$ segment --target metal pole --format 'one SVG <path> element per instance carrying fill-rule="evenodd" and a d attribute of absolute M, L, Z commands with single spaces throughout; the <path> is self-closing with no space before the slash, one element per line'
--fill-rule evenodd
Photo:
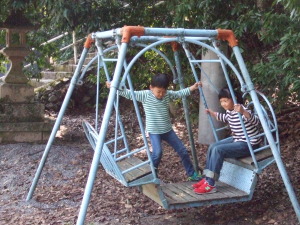
<path fill-rule="evenodd" d="M 78 216 L 77 225 L 83 225 L 86 215 L 89 202 L 95 178 L 96 178 L 96 172 L 97 172 L 101 154 L 104 143 L 105 138 L 110 116 L 114 105 L 114 101 L 116 96 L 118 87 L 119 87 L 120 79 L 127 48 L 128 43 L 122 43 L 117 63 L 116 68 L 113 79 L 111 85 L 110 92 L 107 101 L 107 103 L 102 122 L 100 130 L 99 135 L 94 153 L 93 159 L 86 186 L 79 214 Z"/>
<path fill-rule="evenodd" d="M 56 120 L 50 136 L 43 154 L 41 161 L 39 165 L 32 184 L 31 186 L 28 194 L 26 200 L 27 201 L 31 199 L 35 189 L 40 176 L 45 163 L 52 144 L 55 138 L 57 132 L 59 128 L 64 114 L 72 94 L 77 82 L 78 78 L 80 74 L 80 71 L 84 62 L 89 49 L 88 48 L 84 48 L 83 52 L 80 59 L 79 63 L 71 80 L 70 85 L 66 94 L 65 98 L 63 102 L 57 118 Z"/>
<path fill-rule="evenodd" d="M 267 123 L 264 118 L 262 109 L 261 109 L 257 95 L 254 89 L 253 83 L 252 83 L 248 72 L 245 65 L 241 54 L 237 45 L 233 49 L 234 52 L 242 73 L 242 74 L 247 85 L 256 110 L 268 141 L 273 155 L 279 170 L 285 186 L 287 190 L 290 199 L 293 206 L 299 222 L 300 222 L 300 209 L 298 201 L 288 176 L 284 165 L 281 158 L 275 142 Z"/>
<path fill-rule="evenodd" d="M 182 98 L 184 110 L 186 123 L 189 137 L 189 141 L 191 146 L 191 150 L 193 159 L 194 167 L 195 171 L 199 172 L 199 167 L 197 157 L 193 135 L 189 115 L 190 115 L 187 98 L 185 97 Z M 179 55 L 178 51 L 174 51 L 174 55 L 175 61 L 178 77 L 180 89 L 184 89 L 185 88 L 184 86 L 182 72 Z"/>
<path fill-rule="evenodd" d="M 182 45 L 185 51 L 187 57 L 189 61 L 193 74 L 195 78 L 196 82 L 200 81 L 199 80 L 197 76 L 197 72 L 194 65 L 191 61 L 193 60 L 193 58 L 185 43 L 182 44 L 184 45 Z M 215 126 L 212 120 L 212 118 L 208 113 L 208 120 L 214 136 L 216 141 L 220 140 L 217 134 Z M 201 87 L 199 87 L 200 96 L 201 100 L 202 101 L 205 108 L 206 109 L 208 109 L 208 107 L 206 99 L 204 95 L 203 88 Z"/>

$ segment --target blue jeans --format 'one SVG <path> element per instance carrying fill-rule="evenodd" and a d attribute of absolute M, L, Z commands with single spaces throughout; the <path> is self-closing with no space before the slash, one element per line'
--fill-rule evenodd
<path fill-rule="evenodd" d="M 236 158 L 250 156 L 251 154 L 249 150 L 247 142 L 243 142 L 241 141 L 237 142 L 233 142 L 233 138 L 232 137 L 217 142 L 210 145 L 208 151 L 206 161 L 206 166 L 204 172 L 205 176 L 208 177 L 218 180 L 219 175 L 223 164 L 224 158 Z M 253 150 L 255 147 L 257 146 L 253 146 Z"/>
<path fill-rule="evenodd" d="M 153 134 L 149 133 L 149 135 L 153 150 L 151 156 L 153 163 L 154 167 L 157 169 L 162 157 L 162 151 L 163 151 L 161 143 L 162 143 L 162 140 L 166 141 L 177 153 L 181 159 L 183 165 L 185 169 L 188 176 L 192 176 L 195 171 L 192 164 L 186 148 L 176 134 L 172 128 L 172 130 L 166 133 L 160 134 Z"/>

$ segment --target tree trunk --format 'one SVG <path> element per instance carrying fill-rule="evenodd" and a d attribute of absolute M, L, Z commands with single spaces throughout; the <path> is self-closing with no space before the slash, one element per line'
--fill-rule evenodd
<path fill-rule="evenodd" d="M 208 107 L 209 108 L 215 111 L 221 111 L 222 109 L 219 102 L 218 95 L 217 91 L 226 86 L 227 86 L 226 82 L 221 65 L 218 63 L 211 63 L 205 62 L 201 64 L 202 69 L 201 74 L 201 79 L 203 86 L 203 91 Z M 198 139 L 199 143 L 204 144 L 210 144 L 216 141 L 214 137 L 210 123 L 203 103 L 201 103 L 199 109 L 199 128 Z M 205 60 L 218 59 L 218 56 L 213 52 L 209 50 L 202 54 L 202 59 Z M 224 123 L 217 122 L 213 117 L 212 119 L 214 124 L 216 128 L 223 127 Z M 216 134 L 218 134 L 219 139 L 221 139 L 225 136 L 224 131 L 220 131 Z M 209 79 L 213 83 L 214 87 L 210 84 Z M 227 49 L 227 46 L 223 49 Z"/>

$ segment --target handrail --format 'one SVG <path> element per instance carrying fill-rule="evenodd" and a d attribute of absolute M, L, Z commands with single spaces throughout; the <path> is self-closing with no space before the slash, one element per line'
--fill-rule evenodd
<path fill-rule="evenodd" d="M 60 51 L 66 50 L 67 49 L 75 45 L 74 44 L 73 42 L 72 44 L 70 44 L 62 48 L 60 48 Z M 79 44 L 78 43 L 83 41 L 86 39 L 84 38 L 81 39 L 76 41 L 75 44 Z"/>
<path fill-rule="evenodd" d="M 86 39 L 84 38 L 76 41 L 75 38 L 75 34 L 73 31 L 73 43 L 70 44 L 66 46 L 59 49 L 59 51 L 63 51 L 74 46 L 74 62 L 75 66 L 77 63 L 77 59 L 78 55 L 77 54 L 77 50 L 76 45 L 79 43 L 84 41 Z M 69 32 L 65 32 L 65 33 L 59 35 L 39 45 L 42 46 L 49 44 L 58 40 L 64 37 L 69 34 Z M 27 64 L 23 67 L 26 68 L 30 67 L 30 64 Z M 33 50 L 35 50 L 35 48 L 30 49 Z"/>
<path fill-rule="evenodd" d="M 66 32 L 53 38 L 41 44 L 41 46 L 44 45 L 51 43 L 67 35 L 68 34 L 70 33 L 68 32 Z"/>

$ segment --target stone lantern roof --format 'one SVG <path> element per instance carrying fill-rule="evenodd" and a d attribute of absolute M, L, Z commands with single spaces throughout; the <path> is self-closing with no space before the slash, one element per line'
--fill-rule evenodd
<path fill-rule="evenodd" d="M 24 16 L 22 11 L 20 10 L 15 10 L 17 11 L 12 11 L 11 13 L 3 23 L 0 23 L 0 29 L 4 29 L 17 30 L 25 32 L 27 31 L 34 30 L 36 27 Z"/>

